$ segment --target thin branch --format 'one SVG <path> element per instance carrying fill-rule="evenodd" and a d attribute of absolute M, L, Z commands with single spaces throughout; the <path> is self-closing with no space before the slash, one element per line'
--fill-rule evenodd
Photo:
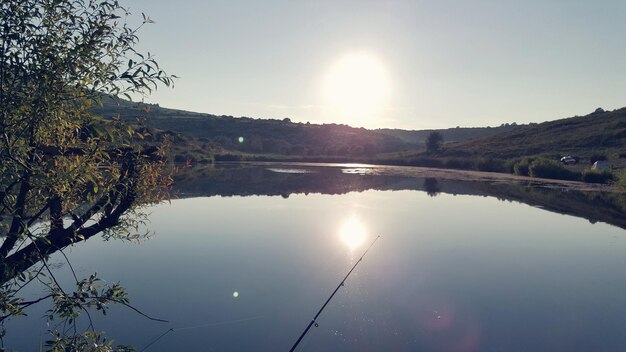
<path fill-rule="evenodd" d="M 88 319 L 89 323 L 87 330 L 95 331 L 95 330 L 92 318 L 90 313 L 85 307 L 81 306 L 81 308 L 85 313 Z M 75 322 L 74 323 L 75 325 Z"/>
<path fill-rule="evenodd" d="M 120 304 L 133 310 L 137 313 L 141 315 L 150 320 L 160 322 L 165 322 L 165 323 L 169 322 L 169 321 L 162 319 L 152 317 L 144 313 L 138 309 L 127 303 L 123 301 L 115 299 L 105 298 L 104 299 Z"/>
<path fill-rule="evenodd" d="M 65 259 L 67 264 L 70 269 L 75 280 L 77 282 L 79 281 L 77 277 L 76 273 L 71 263 L 61 247 L 56 249 L 62 254 Z"/>
<path fill-rule="evenodd" d="M 49 294 L 45 296 L 35 300 L 29 301 L 19 302 L 18 305 L 20 305 L 22 309 L 30 306 L 40 302 L 49 298 L 53 296 L 52 294 Z M 1 322 L 10 317 L 14 315 L 10 313 L 0 317 L 0 322 Z"/>
<path fill-rule="evenodd" d="M 19 291 L 26 286 L 31 282 L 40 274 L 44 267 L 43 264 L 32 277 L 27 281 L 23 284 L 18 287 L 14 292 L 15 295 Z"/>

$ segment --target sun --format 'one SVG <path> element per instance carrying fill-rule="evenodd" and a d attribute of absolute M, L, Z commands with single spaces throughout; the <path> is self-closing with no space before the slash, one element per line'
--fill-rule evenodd
<path fill-rule="evenodd" d="M 371 54 L 362 52 L 347 55 L 341 58 L 331 66 L 324 78 L 322 88 L 325 105 L 333 117 L 345 121 L 362 126 L 366 124 L 382 110 L 390 97 L 390 86 L 389 77 L 385 65 L 376 57 Z"/>

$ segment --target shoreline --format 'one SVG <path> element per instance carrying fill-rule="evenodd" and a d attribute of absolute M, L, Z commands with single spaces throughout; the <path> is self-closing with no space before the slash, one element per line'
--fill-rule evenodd
<path fill-rule="evenodd" d="M 216 165 L 235 165 L 239 164 L 272 166 L 279 165 L 286 165 L 310 167 L 320 166 L 331 167 L 358 168 L 366 170 L 373 169 L 372 171 L 365 174 L 379 175 L 400 176 L 418 178 L 433 178 L 445 180 L 453 180 L 496 183 L 510 183 L 525 184 L 536 187 L 587 192 L 626 193 L 626 189 L 613 185 L 606 184 L 588 183 L 579 181 L 539 178 L 502 173 L 471 170 L 434 168 L 427 167 L 386 165 L 355 163 L 332 163 L 298 162 L 292 161 L 288 162 L 276 161 L 241 161 L 237 162 L 216 162 Z"/>

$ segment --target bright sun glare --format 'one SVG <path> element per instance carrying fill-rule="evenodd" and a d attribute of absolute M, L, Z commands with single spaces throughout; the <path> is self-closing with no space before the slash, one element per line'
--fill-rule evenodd
<path fill-rule="evenodd" d="M 373 55 L 365 53 L 355 53 L 343 57 L 332 66 L 326 75 L 323 84 L 324 99 L 331 113 L 339 118 L 348 119 L 353 123 L 361 125 L 369 118 L 381 111 L 389 98 L 390 92 L 390 87 L 388 75 L 384 65 Z"/>
<path fill-rule="evenodd" d="M 362 222 L 356 217 L 351 217 L 344 222 L 341 226 L 339 232 L 340 238 L 342 242 L 348 246 L 351 251 L 362 245 L 366 238 L 366 229 Z"/>

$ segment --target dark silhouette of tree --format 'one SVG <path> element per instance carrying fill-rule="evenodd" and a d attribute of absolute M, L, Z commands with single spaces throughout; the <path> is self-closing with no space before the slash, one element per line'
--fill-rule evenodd
<path fill-rule="evenodd" d="M 443 144 L 443 138 L 442 134 L 436 131 L 433 131 L 428 135 L 426 143 L 426 147 L 428 152 L 431 153 L 438 152 L 441 148 Z"/>
<path fill-rule="evenodd" d="M 59 286 L 47 264 L 50 255 L 68 246 L 99 234 L 111 237 L 124 237 L 137 228 L 143 218 L 136 216 L 140 206 L 162 200 L 167 194 L 168 177 L 164 170 L 163 157 L 167 141 L 154 142 L 150 145 L 137 142 L 147 137 L 147 130 L 135 128 L 118 118 L 106 119 L 92 114 L 93 107 L 112 97 L 149 94 L 160 83 L 170 86 L 173 77 L 160 70 L 154 58 L 135 51 L 138 28 L 129 28 L 124 19 L 130 13 L 115 0 L 3 0 L 0 4 L 0 236 L 0 322 L 23 313 L 24 308 L 48 298 L 54 303 L 50 316 L 73 322 L 78 314 L 91 306 L 103 311 L 108 303 L 128 304 L 123 288 L 115 285 L 98 290 L 95 276 L 77 282 L 76 292 L 68 292 Z M 39 300 L 25 302 L 15 294 L 42 273 L 47 274 L 50 292 Z M 99 341 L 102 337 L 94 332 L 68 338 L 52 330 L 51 349 L 76 350 L 82 342 Z M 144 15 L 144 24 L 152 21 Z"/>

